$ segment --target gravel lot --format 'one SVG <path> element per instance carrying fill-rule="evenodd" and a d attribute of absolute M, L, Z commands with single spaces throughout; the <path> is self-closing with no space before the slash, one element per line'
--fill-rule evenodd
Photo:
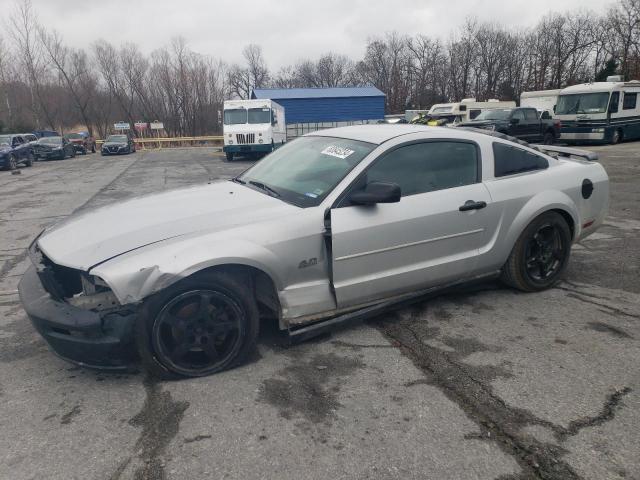
<path fill-rule="evenodd" d="M 613 182 L 610 215 L 601 231 L 575 247 L 566 280 L 553 290 L 527 295 L 492 284 L 467 287 L 297 346 L 288 346 L 272 325 L 264 324 L 257 356 L 245 366 L 207 378 L 167 383 L 150 382 L 143 374 L 106 374 L 80 369 L 55 357 L 28 322 L 15 293 L 20 276 L 27 268 L 26 246 L 43 227 L 80 210 L 145 193 L 228 177 L 248 167 L 251 162 L 224 163 L 220 154 L 205 148 L 144 152 L 122 157 L 87 156 L 59 162 L 40 162 L 16 175 L 0 171 L 0 479 L 183 479 L 187 478 L 300 479 L 640 479 L 640 143 L 595 147 Z"/>

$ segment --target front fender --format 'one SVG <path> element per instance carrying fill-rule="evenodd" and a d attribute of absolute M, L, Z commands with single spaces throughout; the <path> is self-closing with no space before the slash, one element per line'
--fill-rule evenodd
<path fill-rule="evenodd" d="M 150 295 L 167 287 L 197 272 L 210 267 L 229 264 L 244 265 L 259 269 L 270 277 L 279 291 L 282 287 L 283 276 L 278 267 L 281 263 L 273 253 L 263 246 L 244 240 L 237 239 L 214 242 L 208 242 L 205 237 L 200 241 L 194 239 L 166 244 L 154 244 L 119 256 L 91 269 L 90 274 L 98 276 L 108 284 L 121 304 L 137 303 Z"/>

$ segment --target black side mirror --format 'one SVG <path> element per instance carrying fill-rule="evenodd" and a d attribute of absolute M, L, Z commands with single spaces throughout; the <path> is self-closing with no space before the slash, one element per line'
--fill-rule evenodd
<path fill-rule="evenodd" d="M 514 125 L 515 125 L 519 124 L 520 120 L 519 118 L 511 118 L 510 121 L 511 124 Z"/>
<path fill-rule="evenodd" d="M 350 196 L 351 203 L 359 205 L 372 205 L 380 203 L 396 203 L 400 201 L 401 195 L 401 190 L 400 186 L 394 183 L 382 182 L 372 182 L 367 184 L 364 189 L 353 192 Z"/>

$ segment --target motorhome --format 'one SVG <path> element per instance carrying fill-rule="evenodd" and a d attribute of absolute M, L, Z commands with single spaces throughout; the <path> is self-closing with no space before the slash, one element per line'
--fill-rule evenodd
<path fill-rule="evenodd" d="M 455 117 L 459 117 L 458 122 L 454 121 L 453 123 L 466 122 L 474 119 L 484 110 L 498 109 L 515 108 L 517 104 L 513 101 L 500 101 L 496 99 L 491 99 L 485 102 L 477 102 L 475 98 L 467 98 L 460 102 L 440 104 L 436 104 L 431 107 L 428 112 L 429 115 L 449 115 Z"/>
<path fill-rule="evenodd" d="M 626 82 L 620 81 L 619 77 L 614 77 L 605 82 L 588 83 L 567 87 L 560 92 L 554 113 L 554 117 L 561 122 L 561 140 L 571 144 L 581 142 L 608 143 L 614 144 L 623 140 L 640 139 L 640 103 L 637 98 L 640 94 L 640 81 L 636 80 Z"/>
<path fill-rule="evenodd" d="M 267 99 L 255 99 L 253 100 L 229 100 L 224 102 L 223 113 L 223 134 L 224 142 L 223 151 L 225 152 L 227 161 L 231 161 L 237 155 L 259 156 L 270 152 L 286 142 L 285 109 L 274 101 Z"/>
<path fill-rule="evenodd" d="M 546 90 L 523 92 L 520 97 L 520 107 L 527 107 L 534 108 L 541 113 L 545 111 L 552 112 L 557 102 L 558 96 L 562 90 L 556 89 L 554 90 Z"/>

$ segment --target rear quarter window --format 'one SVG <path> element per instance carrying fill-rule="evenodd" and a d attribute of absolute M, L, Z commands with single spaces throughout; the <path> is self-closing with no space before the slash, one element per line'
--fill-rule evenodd
<path fill-rule="evenodd" d="M 546 169 L 549 165 L 547 159 L 537 154 L 508 144 L 495 142 L 493 143 L 494 165 L 494 177 L 502 177 L 527 172 Z"/>

